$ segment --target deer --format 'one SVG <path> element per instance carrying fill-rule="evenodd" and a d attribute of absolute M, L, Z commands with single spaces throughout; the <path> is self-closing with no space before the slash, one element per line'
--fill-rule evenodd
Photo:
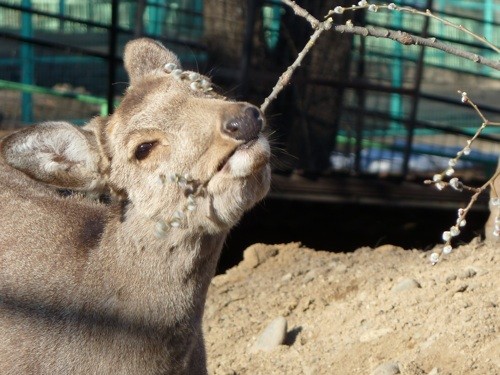
<path fill-rule="evenodd" d="M 207 362 L 202 329 L 202 321 L 207 292 L 227 234 L 246 212 L 265 197 L 270 187 L 270 147 L 264 115 L 257 107 L 247 102 L 231 100 L 220 94 L 208 78 L 196 72 L 183 70 L 177 55 L 152 39 L 142 38 L 127 42 L 124 52 L 124 65 L 130 81 L 120 104 L 112 115 L 94 118 L 81 128 L 62 121 L 47 122 L 24 128 L 2 139 L 0 147 L 0 374 L 17 374 L 207 374 Z"/>
<path fill-rule="evenodd" d="M 485 242 L 489 243 L 494 244 L 500 243 L 500 238 L 499 234 L 500 230 L 500 207 L 498 202 L 500 191 L 500 158 L 499 158 L 495 174 L 497 175 L 491 183 L 490 188 L 490 193 L 489 208 L 490 214 L 485 224 L 484 233 L 485 238 Z"/>

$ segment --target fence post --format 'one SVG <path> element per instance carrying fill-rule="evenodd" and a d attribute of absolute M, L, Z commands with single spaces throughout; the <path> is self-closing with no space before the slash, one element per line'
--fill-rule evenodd
<path fill-rule="evenodd" d="M 24 42 L 22 42 L 20 50 L 21 66 L 21 83 L 30 85 L 34 84 L 34 53 L 32 45 Z M 23 123 L 33 123 L 33 101 L 32 94 L 28 92 L 22 92 L 21 117 Z M 33 33 L 32 14 L 23 10 L 21 18 L 21 35 L 24 37 L 31 38 Z M 31 8 L 31 0 L 22 0 L 22 6 L 25 8 Z"/>
<path fill-rule="evenodd" d="M 239 86 L 238 93 L 240 98 L 244 98 L 247 96 L 249 87 L 248 76 L 253 47 L 253 43 L 254 29 L 256 17 L 257 5 L 256 0 L 246 0 L 246 13 L 245 28 L 244 39 L 242 45 L 242 50 L 238 77 L 240 88 Z"/>
<path fill-rule="evenodd" d="M 425 61 L 425 47 L 422 46 L 419 53 L 415 78 L 415 84 L 412 91 L 412 99 L 407 130 L 406 145 L 403 157 L 403 161 L 402 174 L 403 178 L 406 178 L 409 172 L 409 164 L 413 147 L 415 129 L 418 116 L 418 108 L 421 91 L 420 93 L 423 76 Z M 430 20 L 427 16 L 424 20 L 422 32 L 422 37 L 427 37 L 429 29 L 429 24 Z M 433 0 L 426 0 L 426 9 L 433 10 Z"/>
<path fill-rule="evenodd" d="M 114 100 L 115 94 L 114 85 L 116 78 L 117 61 L 116 57 L 118 30 L 118 17 L 119 0 L 112 0 L 111 5 L 111 26 L 109 30 L 109 38 L 108 61 L 108 75 L 107 100 L 108 114 L 112 114 L 114 110 Z"/>
<path fill-rule="evenodd" d="M 391 68 L 392 73 L 391 76 L 391 87 L 399 89 L 399 88 L 403 87 L 404 65 L 403 60 L 403 46 L 399 43 L 393 43 L 393 54 L 394 52 L 393 62 Z M 392 93 L 390 97 L 390 115 L 392 119 L 391 121 L 390 128 L 398 131 L 402 128 L 401 122 L 403 115 L 403 99 L 401 93 Z M 400 12 L 393 12 L 394 22 L 392 26 L 397 30 L 401 30 L 403 23 L 403 14 Z"/>

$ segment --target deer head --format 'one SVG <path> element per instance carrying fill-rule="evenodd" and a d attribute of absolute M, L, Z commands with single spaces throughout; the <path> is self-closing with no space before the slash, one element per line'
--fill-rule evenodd
<path fill-rule="evenodd" d="M 209 79 L 194 72 L 183 71 L 176 56 L 160 44 L 148 39 L 140 39 L 129 43 L 126 47 L 124 60 L 126 69 L 130 77 L 130 85 L 120 105 L 114 114 L 106 119 L 96 119 L 84 128 L 78 128 L 62 122 L 49 122 L 17 133 L 7 138 L 2 145 L 2 153 L 7 163 L 38 181 L 60 188 L 89 192 L 101 192 L 107 188 L 116 193 L 155 223 L 156 234 L 161 237 L 170 227 L 185 226 L 201 227 L 212 233 L 226 230 L 236 223 L 243 213 L 263 197 L 269 188 L 270 174 L 269 164 L 270 150 L 268 142 L 264 134 L 265 122 L 259 109 L 251 104 L 231 101 L 215 93 Z"/>

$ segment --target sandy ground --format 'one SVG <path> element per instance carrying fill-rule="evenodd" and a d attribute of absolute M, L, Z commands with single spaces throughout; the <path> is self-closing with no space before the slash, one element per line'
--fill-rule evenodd
<path fill-rule="evenodd" d="M 360 374 L 387 375 L 396 374 L 417 375 L 500 374 L 499 303 L 500 281 L 498 247 L 475 240 L 468 245 L 460 247 L 437 265 L 431 266 L 428 260 L 429 252 L 407 250 L 387 245 L 375 249 L 362 248 L 352 253 L 332 253 L 307 249 L 296 243 L 277 245 L 256 244 L 246 250 L 244 260 L 237 266 L 214 278 L 208 296 L 204 326 L 210 374 Z M 287 326 L 283 344 L 267 350 L 254 349 L 264 328 L 280 316 L 286 319 Z"/>

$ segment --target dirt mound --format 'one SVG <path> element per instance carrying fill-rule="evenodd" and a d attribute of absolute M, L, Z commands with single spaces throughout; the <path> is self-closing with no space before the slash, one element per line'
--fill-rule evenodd
<path fill-rule="evenodd" d="M 237 266 L 214 278 L 208 296 L 204 326 L 210 374 L 375 374 L 380 375 L 403 374 L 411 375 L 424 374 L 500 374 L 499 306 L 499 276 L 498 253 L 493 245 L 474 241 L 468 245 L 460 247 L 434 267 L 428 261 L 429 252 L 404 250 L 387 244 L 376 249 L 362 248 L 352 253 L 331 253 L 304 248 L 298 243 L 279 245 L 256 244 L 246 250 L 243 261 Z M 273 349 L 258 349 L 256 342 L 266 340 L 273 329 L 280 329 L 278 317 L 285 317 L 287 325 L 284 342 Z M 273 321 L 263 336 L 263 330 Z"/>

